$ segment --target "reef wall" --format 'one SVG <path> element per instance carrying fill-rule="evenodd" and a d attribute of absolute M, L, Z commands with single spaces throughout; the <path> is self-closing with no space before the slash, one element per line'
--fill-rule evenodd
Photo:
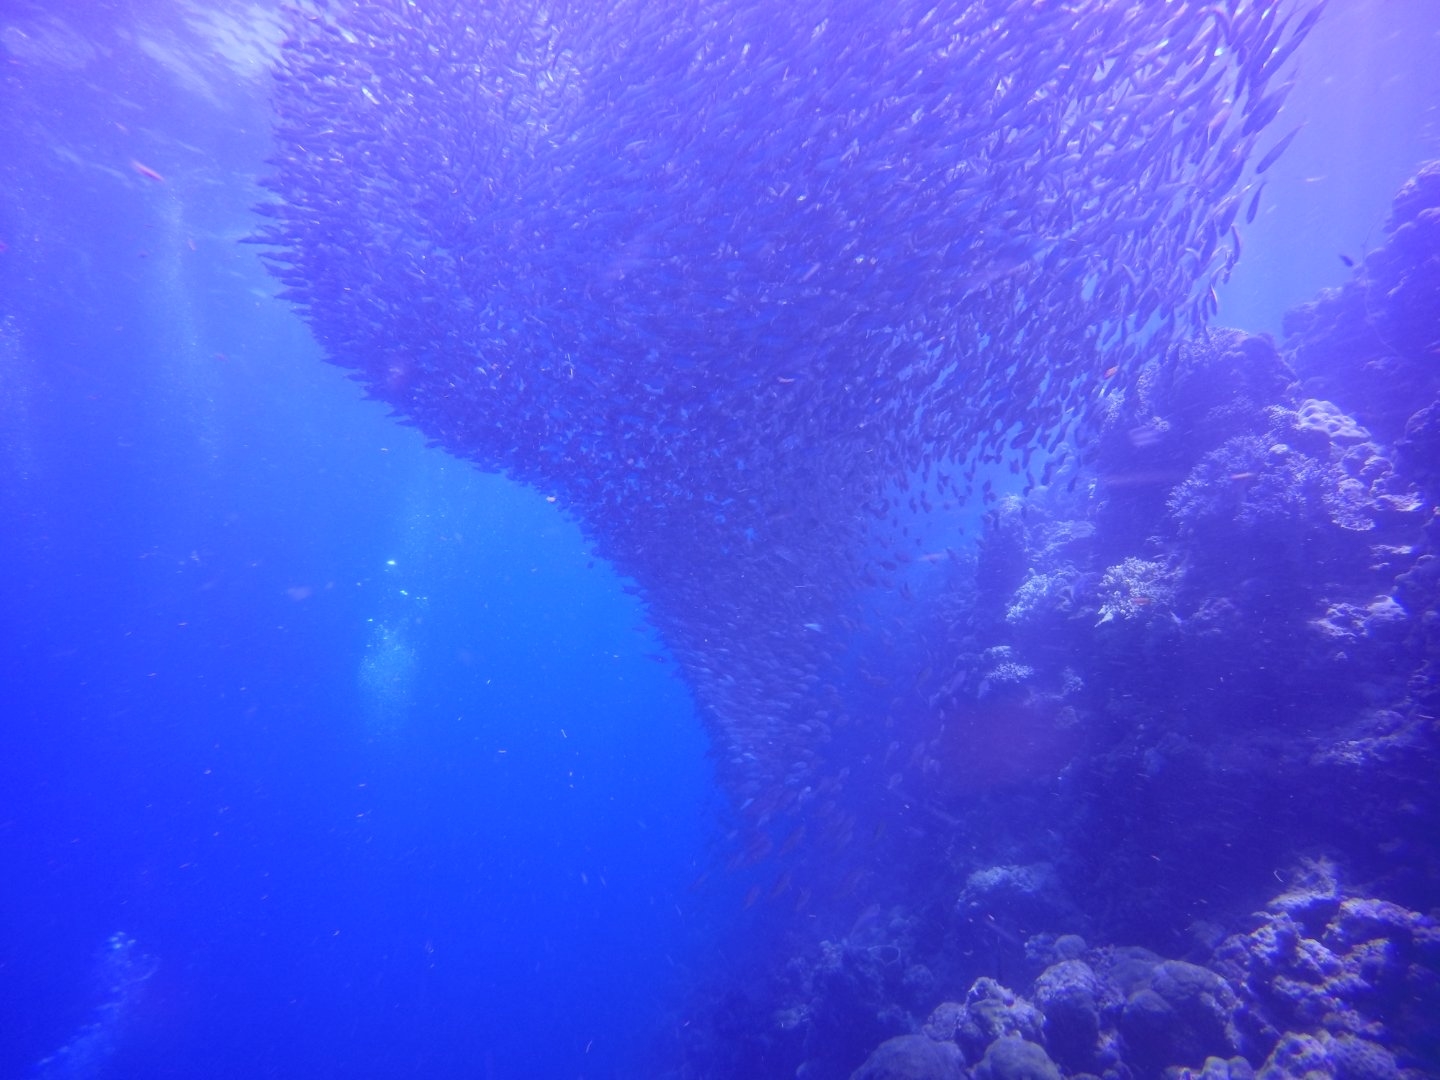
<path fill-rule="evenodd" d="M 934 606 L 952 619 L 927 624 L 934 655 L 951 652 L 916 696 L 908 736 L 929 738 L 896 768 L 904 815 L 924 836 L 897 862 L 896 887 L 848 926 L 815 942 L 798 937 L 752 994 L 729 997 L 731 1043 L 707 1043 L 704 1056 L 736 1074 L 828 1076 L 885 1077 L 1416 1077 L 1440 1075 L 1440 712 L 1440 517 L 1434 437 L 1440 408 L 1440 162 L 1424 167 L 1397 197 L 1384 240 L 1343 285 L 1290 314 L 1286 343 L 1221 329 L 1146 362 L 1132 389 L 1110 400 L 1093 460 L 1078 480 L 1002 499 L 989 515 L 977 559 Z"/>

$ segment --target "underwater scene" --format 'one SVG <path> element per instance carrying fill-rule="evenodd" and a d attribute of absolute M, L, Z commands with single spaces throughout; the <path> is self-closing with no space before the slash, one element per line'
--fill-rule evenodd
<path fill-rule="evenodd" d="M 742 1080 L 1419 1080 L 1440 1075 L 1440 6 L 1435 0 L 14 0 L 2 0 L 0 46 L 0 1080 L 340 1078 Z"/>

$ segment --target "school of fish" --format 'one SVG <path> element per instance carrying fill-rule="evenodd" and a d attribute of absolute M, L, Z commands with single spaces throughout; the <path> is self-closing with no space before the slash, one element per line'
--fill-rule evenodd
<path fill-rule="evenodd" d="M 439 447 L 549 494 L 581 522 L 597 551 L 634 579 L 709 722 L 722 777 L 754 822 L 819 811 L 845 782 L 849 765 L 867 723 L 849 689 L 861 595 L 931 555 L 909 531 L 909 512 L 992 497 L 979 483 L 997 463 L 1038 483 L 1087 438 L 1086 421 L 1106 394 L 1125 390 L 1141 362 L 1204 330 L 1261 198 L 1260 179 L 1294 134 L 1268 135 L 1293 83 L 1288 67 L 1324 6 L 1259 0 L 781 0 L 391 0 L 297 13 L 276 81 L 276 150 L 260 234 L 271 268 L 332 359 Z"/>

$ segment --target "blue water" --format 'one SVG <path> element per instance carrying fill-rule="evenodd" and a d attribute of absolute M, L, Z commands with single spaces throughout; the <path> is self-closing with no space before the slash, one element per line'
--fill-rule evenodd
<path fill-rule="evenodd" d="M 754 903 L 752 870 L 731 870 L 735 806 L 718 786 L 693 696 L 633 592 L 547 497 L 431 450 L 330 366 L 241 237 L 251 231 L 270 127 L 264 73 L 279 33 L 270 13 L 238 3 L 73 4 L 7 4 L 0 27 L 0 567 L 0 1077 L 597 1077 L 646 1075 L 657 1049 L 691 1023 L 695 989 L 749 943 L 782 933 Z M 1440 14 L 1429 1 L 1335 0 L 1309 48 L 1287 120 L 1309 124 L 1275 170 L 1218 322 L 1278 333 L 1282 311 L 1341 281 L 1376 239 L 1393 193 L 1424 157 L 1440 155 Z"/>
<path fill-rule="evenodd" d="M 1379 245 L 1391 198 L 1419 162 L 1433 158 L 1440 140 L 1440 86 L 1428 57 L 1436 36 L 1436 8 L 1425 0 L 1406 0 L 1392 4 L 1377 0 L 1337 1 L 1326 9 L 1297 73 L 1297 86 L 1276 126 L 1283 132 L 1300 123 L 1306 126 L 1273 170 L 1255 222 L 1246 230 L 1244 254 L 1224 297 L 1220 322 L 1254 331 L 1280 332 L 1283 312 L 1313 298 L 1319 289 L 1341 285 L 1348 273 L 1339 255 L 1358 260 Z"/>
<path fill-rule="evenodd" d="M 79 1034 L 80 1050 L 62 1076 L 488 1076 L 609 1074 L 633 1026 L 713 945 L 716 917 L 687 888 L 714 857 L 720 809 L 690 698 L 624 585 L 545 498 L 430 451 L 328 368 L 244 246 L 266 121 L 262 99 L 242 82 L 220 103 L 174 95 L 173 71 L 126 52 L 91 65 L 84 83 L 50 71 L 63 99 L 36 100 L 7 122 L 3 356 L 4 540 L 0 835 L 5 898 L 0 913 L 0 1075 L 20 1077 Z M 114 932 L 129 933 L 155 970 L 122 995 L 100 961 Z M 124 26 L 182 30 L 181 11 L 161 7 L 91 31 L 102 42 Z M 166 170 L 163 185 L 132 172 L 130 157 Z M 33 77 L 12 58 L 7 79 Z"/>

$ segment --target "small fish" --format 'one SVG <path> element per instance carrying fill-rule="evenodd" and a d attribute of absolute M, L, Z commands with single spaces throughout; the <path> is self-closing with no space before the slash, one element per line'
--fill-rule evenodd
<path fill-rule="evenodd" d="M 1339 258 L 1346 267 L 1352 268 L 1356 265 L 1354 259 L 1343 253 L 1339 254 Z"/>
<path fill-rule="evenodd" d="M 1261 159 L 1257 165 L 1255 171 L 1257 175 L 1262 174 L 1276 162 L 1303 128 L 1305 124 L 1301 123 L 1279 140 Z"/>
<path fill-rule="evenodd" d="M 1255 192 L 1250 202 L 1246 212 L 1245 221 L 1247 225 L 1252 224 L 1258 212 L 1261 195 L 1264 189 L 1265 184 L 1262 182 Z"/>
<path fill-rule="evenodd" d="M 132 158 L 129 163 L 132 169 L 141 176 L 155 182 L 165 182 L 165 177 L 152 168 Z"/>
<path fill-rule="evenodd" d="M 1291 79 L 1253 105 L 1241 129 L 1242 135 L 1247 136 L 1259 132 L 1275 118 L 1295 84 L 1295 78 Z"/>
<path fill-rule="evenodd" d="M 781 856 L 787 855 L 799 848 L 803 842 L 806 834 L 806 828 L 804 824 L 799 824 L 791 831 L 780 847 L 779 852 Z"/>

